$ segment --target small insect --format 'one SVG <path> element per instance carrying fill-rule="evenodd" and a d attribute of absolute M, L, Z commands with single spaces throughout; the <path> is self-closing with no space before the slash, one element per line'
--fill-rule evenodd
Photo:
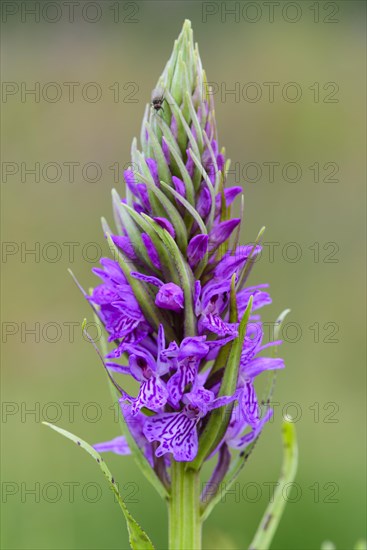
<path fill-rule="evenodd" d="M 164 90 L 161 88 L 157 88 L 152 91 L 151 100 L 151 102 L 152 106 L 156 112 L 163 110 L 164 112 L 162 105 L 164 101 Z"/>

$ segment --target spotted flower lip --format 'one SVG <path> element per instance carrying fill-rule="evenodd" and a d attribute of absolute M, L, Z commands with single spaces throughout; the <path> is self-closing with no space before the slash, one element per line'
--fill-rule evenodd
<path fill-rule="evenodd" d="M 106 357 L 106 367 L 111 377 L 129 377 L 136 390 L 121 395 L 120 404 L 130 435 L 150 466 L 165 483 L 169 477 L 166 471 L 172 460 L 196 463 L 200 456 L 204 460 L 217 453 L 227 457 L 228 449 L 241 450 L 259 436 L 271 415 L 270 409 L 263 410 L 256 394 L 256 377 L 284 368 L 283 360 L 268 353 L 282 342 L 265 342 L 260 310 L 271 302 L 267 283 L 245 286 L 253 264 L 261 252 L 261 244 L 239 245 L 241 217 L 231 214 L 243 187 L 228 184 L 228 162 L 218 141 L 213 96 L 205 91 L 206 77 L 190 31 L 185 28 L 156 87 L 164 89 L 162 109 L 146 108 L 139 142 L 134 139 L 131 150 L 132 169 L 124 170 L 126 197 L 122 199 L 113 190 L 113 204 L 116 229 L 112 231 L 104 224 L 104 234 L 115 259 L 102 258 L 100 267 L 92 270 L 102 281 L 87 298 L 93 304 L 106 330 L 110 344 Z M 123 438 L 116 439 L 96 446 L 99 450 L 126 454 L 130 449 Z M 211 428 L 218 408 L 229 414 L 223 425 Z"/>
<path fill-rule="evenodd" d="M 216 399 L 213 393 L 203 388 L 197 388 L 184 395 L 183 401 L 185 405 L 182 411 L 171 413 L 161 413 L 147 420 L 144 426 L 144 434 L 149 442 L 159 441 L 160 443 L 155 454 L 159 457 L 166 453 L 172 453 L 173 457 L 176 461 L 189 461 L 194 459 L 197 453 L 198 445 L 197 425 L 201 418 L 205 416 L 209 411 L 227 404 L 234 400 L 234 397 L 224 397 Z"/>

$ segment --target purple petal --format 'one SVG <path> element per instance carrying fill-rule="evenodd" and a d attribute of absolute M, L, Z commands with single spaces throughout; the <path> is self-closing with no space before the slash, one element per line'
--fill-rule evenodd
<path fill-rule="evenodd" d="M 163 282 L 159 279 L 157 277 L 144 275 L 138 272 L 132 271 L 130 274 L 132 277 L 155 286 L 160 287 L 163 285 Z"/>
<path fill-rule="evenodd" d="M 184 294 L 182 289 L 177 285 L 171 282 L 170 283 L 164 284 L 160 287 L 155 300 L 156 305 L 161 308 L 176 311 L 183 309 L 184 305 Z"/>
<path fill-rule="evenodd" d="M 179 360 L 188 357 L 196 357 L 201 359 L 205 357 L 209 350 L 209 346 L 206 342 L 206 336 L 198 336 L 196 337 L 187 337 L 181 342 L 179 351 L 178 356 Z"/>
<path fill-rule="evenodd" d="M 207 342 L 210 351 L 217 349 L 224 346 L 225 345 L 236 337 L 236 333 L 232 334 L 229 335 L 229 336 L 215 340 L 208 340 Z"/>
<path fill-rule="evenodd" d="M 212 250 L 216 249 L 219 245 L 228 240 L 233 231 L 238 225 L 241 221 L 239 217 L 225 221 L 221 222 L 215 225 L 209 236 L 209 249 Z"/>
<path fill-rule="evenodd" d="M 184 395 L 182 401 L 186 404 L 191 405 L 191 409 L 194 409 L 198 411 L 198 416 L 201 417 L 205 416 L 210 409 L 216 408 L 213 404 L 215 400 L 213 392 L 202 387 L 197 387 L 190 392 Z"/>
<path fill-rule="evenodd" d="M 158 217 L 154 217 L 153 219 L 174 238 L 175 238 L 175 231 L 173 226 L 170 221 L 169 222 L 166 218 Z"/>
<path fill-rule="evenodd" d="M 185 198 L 186 196 L 186 187 L 183 181 L 177 177 L 176 176 L 172 176 L 172 181 L 174 185 L 176 190 L 181 196 Z"/>
<path fill-rule="evenodd" d="M 140 214 L 142 213 L 146 213 L 146 209 L 141 205 L 135 202 L 134 201 L 133 206 L 134 210 L 138 213 Z"/>
<path fill-rule="evenodd" d="M 145 184 L 143 183 L 139 183 L 136 185 L 137 191 L 137 196 L 140 197 L 142 204 L 147 211 L 151 211 L 151 207 L 148 192 Z"/>
<path fill-rule="evenodd" d="M 157 269 L 161 269 L 160 259 L 156 249 L 152 240 L 148 234 L 142 233 L 142 239 L 147 251 L 149 257 L 152 263 Z"/>
<path fill-rule="evenodd" d="M 170 151 L 166 141 L 164 137 L 162 137 L 162 150 L 167 164 L 170 165 L 171 160 L 170 155 Z"/>
<path fill-rule="evenodd" d="M 158 331 L 157 348 L 157 374 L 162 375 L 166 374 L 169 370 L 170 366 L 170 362 L 164 353 L 165 351 L 165 337 L 164 328 L 162 324 L 161 324 Z"/>
<path fill-rule="evenodd" d="M 237 196 L 238 194 L 242 193 L 242 188 L 238 186 L 235 186 L 224 189 L 224 193 L 225 203 L 226 207 L 227 207 L 232 204 L 234 200 Z M 216 196 L 216 213 L 218 214 L 221 209 L 222 201 L 222 193 L 218 193 Z"/>
<path fill-rule="evenodd" d="M 187 250 L 187 256 L 189 263 L 192 268 L 196 266 L 205 255 L 208 249 L 208 245 L 209 239 L 208 235 L 203 234 L 199 234 L 191 239 L 188 245 Z"/>
<path fill-rule="evenodd" d="M 177 371 L 169 380 L 167 384 L 167 389 L 169 393 L 169 399 L 170 403 L 176 407 L 181 399 L 186 387 L 194 383 L 197 371 L 197 362 L 186 361 L 178 367 Z"/>
<path fill-rule="evenodd" d="M 233 335 L 237 336 L 238 334 L 237 327 L 238 329 L 238 323 L 227 323 L 218 316 L 211 314 L 209 314 L 202 317 L 199 322 L 199 331 L 203 332 L 207 330 L 216 334 L 220 336 Z"/>
<path fill-rule="evenodd" d="M 198 440 L 196 430 L 197 418 L 188 416 L 185 411 L 178 413 L 163 413 L 147 419 L 143 430 L 146 437 L 150 442 L 159 441 L 160 444 L 156 451 L 156 456 L 160 457 L 166 453 L 172 453 L 175 461 L 191 461 L 195 458 L 198 448 Z"/>
<path fill-rule="evenodd" d="M 149 170 L 156 185 L 159 186 L 159 182 L 158 169 L 157 161 L 153 158 L 148 158 L 146 159 L 146 163 L 148 166 Z"/>
<path fill-rule="evenodd" d="M 283 359 L 279 358 L 272 358 L 260 357 L 255 359 L 245 366 L 244 372 L 249 378 L 253 378 L 265 371 L 270 370 L 274 370 L 281 369 L 285 367 Z"/>
<path fill-rule="evenodd" d="M 106 304 L 101 305 L 100 312 L 100 316 L 109 334 L 109 341 L 127 336 L 132 332 L 139 327 L 141 323 L 145 323 L 144 317 L 129 287 L 124 287 L 125 291 L 123 294 L 119 292 L 119 296 L 117 300 Z"/>
<path fill-rule="evenodd" d="M 250 255 L 252 251 L 253 247 L 254 246 L 250 245 L 237 247 L 234 255 L 227 253 L 217 265 L 214 271 L 215 277 L 220 278 L 229 278 L 236 272 L 244 266 Z M 253 256 L 254 260 L 261 250 L 261 248 L 258 244 L 254 251 Z"/>
<path fill-rule="evenodd" d="M 270 286 L 267 284 L 263 284 L 252 287 L 249 287 L 242 290 L 237 294 L 237 303 L 240 316 L 243 314 L 247 306 L 250 296 L 253 296 L 253 301 L 252 312 L 264 306 L 272 303 L 270 295 L 262 290 L 263 288 L 267 288 Z"/>
<path fill-rule="evenodd" d="M 106 362 L 106 368 L 107 366 L 109 370 L 120 373 L 121 374 L 131 374 L 130 369 L 128 366 L 123 366 L 116 363 L 108 362 Z"/>
<path fill-rule="evenodd" d="M 208 356 L 207 354 L 206 359 L 208 361 L 210 361 L 216 359 L 216 358 L 221 347 L 222 347 L 235 338 L 236 338 L 236 333 L 233 333 L 228 336 L 212 341 L 213 340 L 207 341 L 209 348 Z"/>
<path fill-rule="evenodd" d="M 186 168 L 191 178 L 192 178 L 194 174 L 195 166 L 194 162 L 192 158 L 190 149 L 188 149 L 186 150 L 187 156 Z"/>
<path fill-rule="evenodd" d="M 130 169 L 124 171 L 124 179 L 126 184 L 130 190 L 134 195 L 137 195 L 137 189 L 134 172 Z"/>
<path fill-rule="evenodd" d="M 140 382 L 144 382 L 149 379 L 155 374 L 156 368 L 156 364 L 152 356 L 148 353 L 144 351 L 136 349 L 136 346 L 125 345 L 124 350 L 130 353 L 129 361 L 130 371 L 133 377 Z"/>
<path fill-rule="evenodd" d="M 194 285 L 194 296 L 193 298 L 195 311 L 195 315 L 199 315 L 202 311 L 201 303 L 200 299 L 201 291 L 201 281 L 197 280 Z"/>
<path fill-rule="evenodd" d="M 125 236 L 113 235 L 111 235 L 111 237 L 116 246 L 122 250 L 130 259 L 135 260 L 137 259 L 136 253 L 134 248 L 129 237 Z"/>
<path fill-rule="evenodd" d="M 255 389 L 250 379 L 246 379 L 242 390 L 241 401 L 241 411 L 246 422 L 252 427 L 256 427 L 259 421 L 259 408 L 257 399 Z"/>
<path fill-rule="evenodd" d="M 231 396 L 224 396 L 216 398 L 210 405 L 210 410 L 222 407 L 227 405 L 231 403 L 238 398 L 238 392 L 235 392 L 235 394 Z"/>
<path fill-rule="evenodd" d="M 136 415 L 142 407 L 146 407 L 154 411 L 158 411 L 166 404 L 168 397 L 168 392 L 163 382 L 158 378 L 152 377 L 141 384 L 139 393 L 136 399 L 133 401 L 131 411 L 132 415 Z"/>
<path fill-rule="evenodd" d="M 254 323 L 252 322 L 248 324 L 246 332 L 245 339 L 241 354 L 241 365 L 244 366 L 250 362 L 253 358 L 259 351 L 261 343 L 263 336 L 263 329 L 261 323 Z"/>
<path fill-rule="evenodd" d="M 205 219 L 209 213 L 211 208 L 211 195 L 205 183 L 202 187 L 197 199 L 196 208 L 201 218 Z"/>
<path fill-rule="evenodd" d="M 94 445 L 93 447 L 98 453 L 105 452 L 113 452 L 120 455 L 127 455 L 132 454 L 128 446 L 126 439 L 122 436 L 118 436 L 112 440 Z"/>
<path fill-rule="evenodd" d="M 217 156 L 217 162 L 218 170 L 221 171 L 222 171 L 225 165 L 225 158 L 223 154 L 221 153 L 220 152 Z"/>
<path fill-rule="evenodd" d="M 111 282 L 119 284 L 126 284 L 126 279 L 117 262 L 112 260 L 109 258 L 101 258 L 100 262 L 104 269 L 97 268 L 93 268 L 92 271 L 97 275 L 105 282 Z"/>
<path fill-rule="evenodd" d="M 92 295 L 88 297 L 88 301 L 89 300 L 98 305 L 109 304 L 113 301 L 119 300 L 119 295 L 114 287 L 107 285 L 103 284 L 93 288 Z"/>

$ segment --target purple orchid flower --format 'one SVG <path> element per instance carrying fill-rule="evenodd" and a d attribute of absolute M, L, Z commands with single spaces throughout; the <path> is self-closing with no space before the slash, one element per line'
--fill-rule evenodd
<path fill-rule="evenodd" d="M 105 229 L 107 240 L 117 260 L 101 259 L 101 268 L 93 270 L 103 281 L 88 297 L 100 318 L 114 347 L 107 352 L 106 369 L 110 375 L 130 377 L 139 388 L 131 395 L 119 385 L 121 410 L 133 441 L 165 488 L 174 485 L 175 462 L 191 462 L 192 470 L 200 470 L 205 460 L 218 454 L 218 467 L 213 479 L 225 475 L 233 454 L 244 449 L 259 436 L 272 414 L 270 409 L 263 411 L 256 394 L 256 379 L 264 373 L 282 369 L 285 363 L 278 357 L 264 356 L 264 351 L 282 342 L 264 342 L 261 308 L 271 303 L 267 284 L 246 285 L 251 269 L 261 253 L 260 244 L 242 246 L 237 244 L 241 219 L 231 215 L 232 204 L 242 191 L 241 187 L 228 185 L 228 163 L 218 141 L 212 94 L 202 94 L 204 77 L 192 41 L 191 31 L 185 31 L 185 56 L 177 48 L 158 85 L 164 88 L 161 110 L 146 108 L 141 135 L 141 144 L 134 142 L 132 152 L 134 170 L 125 170 L 126 198 L 121 203 L 114 201 L 118 230 L 110 236 Z M 115 439 L 95 447 L 100 450 L 126 454 L 130 451 L 124 438 Z M 213 411 L 221 407 L 228 413 L 225 425 L 213 426 L 218 417 Z M 186 63 L 185 75 L 179 73 Z"/>
<path fill-rule="evenodd" d="M 128 345 L 125 349 L 129 354 L 129 361 L 130 371 L 132 375 L 140 384 L 139 394 L 136 399 L 132 401 L 131 414 L 136 415 L 142 407 L 146 407 L 154 411 L 158 411 L 166 404 L 168 397 L 168 392 L 165 384 L 160 377 L 166 373 L 166 369 L 159 367 L 153 357 L 146 351 L 136 349 L 136 347 Z"/>
<path fill-rule="evenodd" d="M 155 301 L 156 305 L 161 308 L 176 311 L 178 311 L 184 307 L 184 297 L 183 290 L 179 286 L 172 282 L 165 283 L 156 277 L 152 276 L 147 276 L 140 273 L 135 272 L 131 272 L 132 276 L 147 283 L 151 284 L 159 288 L 158 292 L 156 296 Z"/>
<path fill-rule="evenodd" d="M 80 288 L 104 327 L 107 337 L 100 349 L 90 338 L 100 358 L 121 410 L 124 435 L 93 446 L 97 452 L 113 452 L 119 455 L 133 454 L 145 475 L 168 502 L 171 550 L 201 548 L 201 526 L 209 511 L 211 497 L 205 489 L 200 498 L 198 489 L 201 471 L 205 462 L 217 455 L 217 464 L 208 480 L 217 486 L 223 480 L 233 480 L 243 465 L 244 450 L 259 437 L 273 413 L 269 406 L 270 395 L 259 403 L 256 392 L 257 377 L 284 368 L 284 362 L 275 352 L 282 341 L 265 341 L 261 309 L 272 302 L 266 284 L 245 285 L 261 252 L 260 234 L 255 244 L 239 245 L 241 218 L 233 216 L 231 207 L 243 188 L 229 185 L 229 162 L 218 140 L 213 94 L 194 43 L 190 23 L 186 21 L 169 60 L 146 107 L 139 140 L 134 139 L 131 149 L 131 168 L 124 171 L 126 196 L 123 200 L 113 190 L 113 210 L 116 228 L 111 231 L 105 221 L 102 230 L 114 259 L 102 258 L 100 267 L 92 270 L 101 280 L 88 295 Z M 125 504 L 117 498 L 128 523 L 131 547 L 154 548 L 149 538 L 126 510 Z M 118 488 L 107 467 L 84 442 L 73 436 L 76 441 L 98 460 L 117 497 Z M 132 382 L 134 389 L 125 392 L 124 385 Z"/>
<path fill-rule="evenodd" d="M 215 398 L 214 393 L 202 387 L 199 387 L 184 395 L 183 402 L 185 405 L 182 411 L 175 413 L 162 413 L 148 419 L 144 426 L 144 434 L 150 442 L 157 441 L 161 442 L 155 453 L 158 458 L 166 453 L 172 453 L 173 457 L 176 461 L 190 461 L 194 459 L 197 453 L 198 445 L 197 425 L 201 419 L 210 411 L 228 404 L 233 401 L 236 397 L 225 397 Z"/>
<path fill-rule="evenodd" d="M 219 336 L 226 336 L 231 335 L 234 339 L 238 334 L 237 330 L 238 324 L 225 321 L 221 316 L 221 314 L 228 304 L 230 288 L 230 280 L 212 280 L 201 289 L 200 281 L 196 281 L 195 286 L 195 313 L 199 315 L 198 328 L 201 334 L 207 331 L 217 334 Z"/>
<path fill-rule="evenodd" d="M 201 336 L 197 337 L 189 337 L 184 339 L 179 346 L 173 341 L 162 355 L 172 360 L 172 370 L 175 371 L 168 382 L 167 387 L 169 394 L 169 402 L 175 408 L 177 408 L 180 400 L 185 392 L 185 388 L 194 384 L 197 375 L 200 362 L 207 354 L 210 348 L 206 342 L 206 336 Z"/>
<path fill-rule="evenodd" d="M 94 304 L 100 307 L 100 316 L 109 334 L 109 341 L 117 339 L 129 337 L 139 341 L 139 335 L 145 337 L 148 326 L 137 301 L 133 293 L 117 263 L 104 257 L 101 261 L 104 269 L 94 269 L 94 273 L 101 277 L 104 283 L 93 290 L 92 294 L 88 299 Z"/>

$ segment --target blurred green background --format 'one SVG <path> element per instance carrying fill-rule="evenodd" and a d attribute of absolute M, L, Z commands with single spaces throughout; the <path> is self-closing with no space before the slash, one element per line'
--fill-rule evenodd
<path fill-rule="evenodd" d="M 275 6 L 273 19 L 265 2 L 77 2 L 73 18 L 65 4 L 43 3 L 38 23 L 29 11 L 35 2 L 8 2 L 2 25 L 2 169 L 2 402 L 2 548 L 7 549 L 114 549 L 129 547 L 124 521 L 96 465 L 85 454 L 40 424 L 42 419 L 53 421 L 93 443 L 119 435 L 103 370 L 91 346 L 82 339 L 80 323 L 92 314 L 66 271 L 70 266 L 86 288 L 96 281 L 90 270 L 100 249 L 107 252 L 98 220 L 102 214 L 112 221 L 110 191 L 114 186 L 123 194 L 122 168 L 128 161 L 132 138 L 139 135 L 144 107 L 167 60 L 185 18 L 191 19 L 208 79 L 220 88 L 215 97 L 220 141 L 233 163 L 230 184 L 243 184 L 246 195 L 242 242 L 252 241 L 262 225 L 266 225 L 265 251 L 251 277 L 251 284 L 270 282 L 274 302 L 264 313 L 264 320 L 271 323 L 286 306 L 292 310 L 282 352 L 288 368 L 277 377 L 275 421 L 267 428 L 232 493 L 215 510 L 204 527 L 204 547 L 210 549 L 243 549 L 248 546 L 268 501 L 269 483 L 277 479 L 281 463 L 280 429 L 282 413 L 296 417 L 301 460 L 297 480 L 273 544 L 273 549 L 319 549 L 323 540 L 333 539 L 338 549 L 351 549 L 358 538 L 365 536 L 365 443 L 364 296 L 365 58 L 365 2 L 281 2 Z M 159 548 L 166 548 L 167 520 L 165 506 L 129 457 L 105 456 L 133 513 Z M 40 177 L 25 172 L 39 163 Z M 39 97 L 24 92 L 39 85 Z M 269 81 L 274 83 L 274 100 L 269 99 Z M 269 174 L 269 162 L 275 162 L 274 179 Z M 70 178 L 71 163 L 75 163 L 75 178 Z M 295 91 L 303 95 L 292 103 Z"/>

